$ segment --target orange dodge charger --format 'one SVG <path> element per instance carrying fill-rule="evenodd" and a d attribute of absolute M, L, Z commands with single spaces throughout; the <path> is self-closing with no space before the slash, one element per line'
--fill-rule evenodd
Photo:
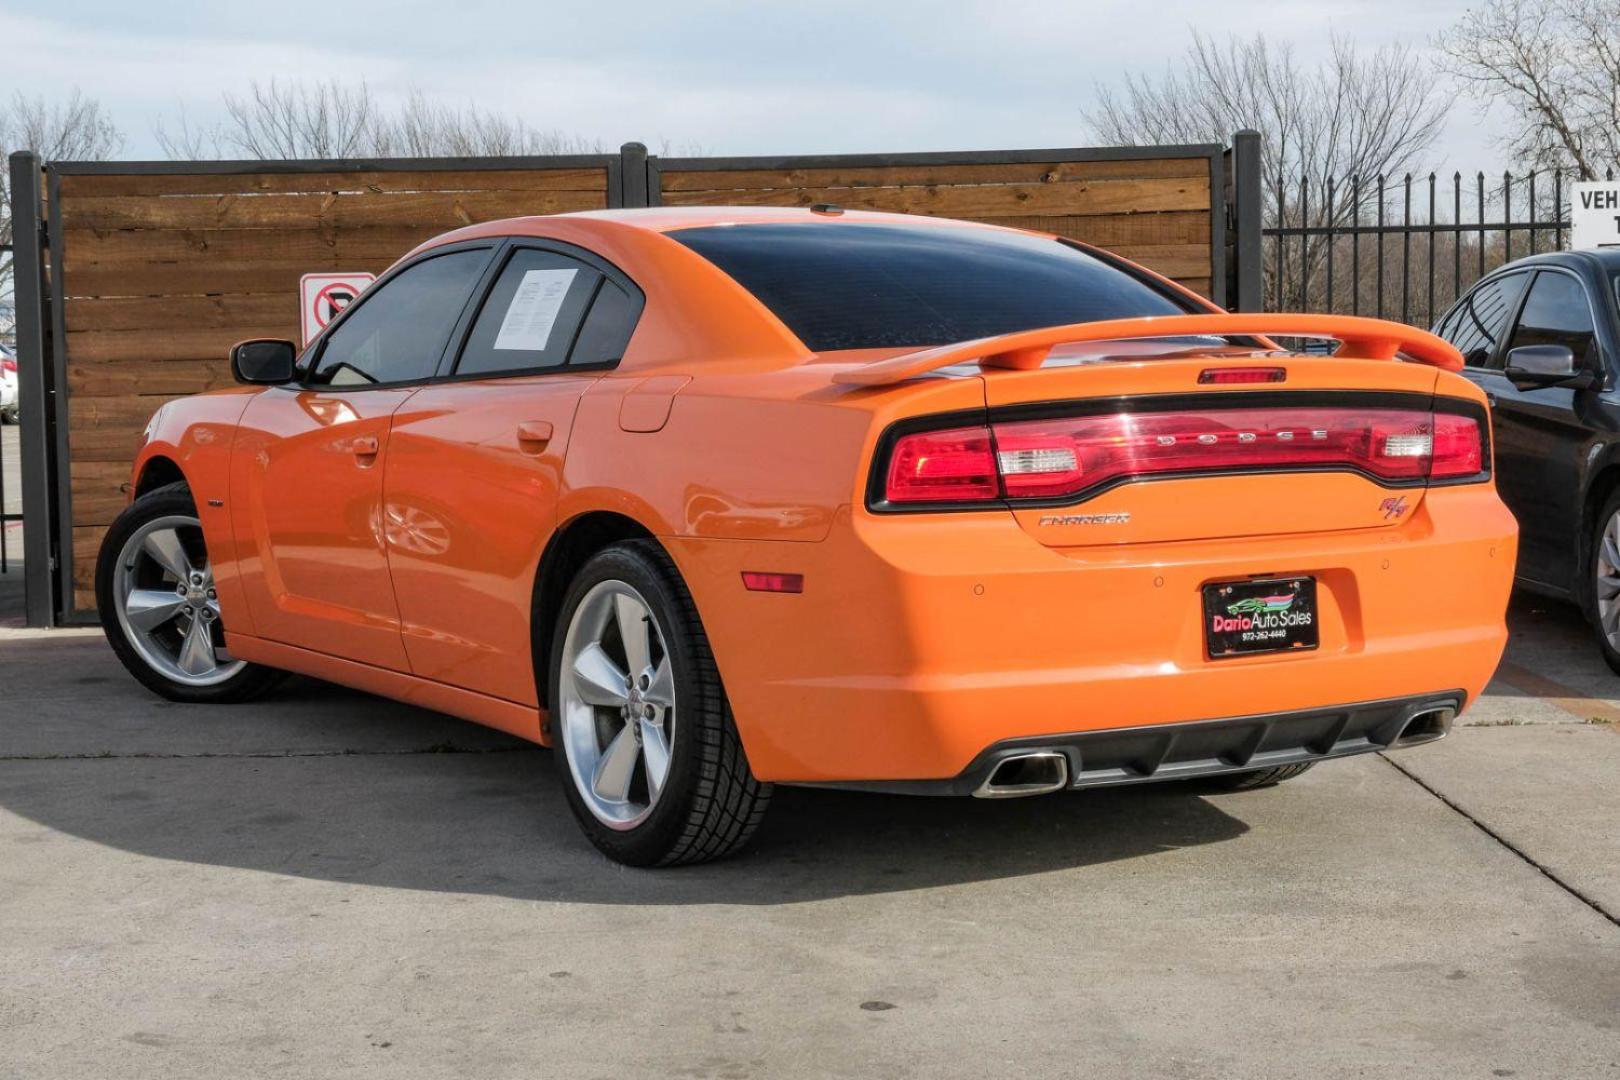
<path fill-rule="evenodd" d="M 1437 740 L 1488 681 L 1503 648 L 1517 527 L 1493 488 L 1487 411 L 1453 347 L 1423 331 L 1368 318 L 1225 314 L 1179 286 L 1111 255 L 1050 234 L 824 207 L 799 210 L 714 208 L 614 211 L 490 222 L 446 234 L 404 257 L 301 352 L 286 341 L 245 341 L 231 353 L 240 388 L 168 403 L 149 422 L 134 468 L 132 499 L 104 539 L 95 585 L 110 644 L 135 677 L 160 695 L 186 702 L 240 701 L 292 670 L 438 710 L 550 745 L 573 811 L 589 838 L 611 858 L 638 865 L 688 863 L 732 853 L 757 829 L 775 783 L 993 798 L 1201 776 L 1238 788 L 1271 784 L 1331 758 Z M 1274 344 L 1273 337 L 1337 339 L 1336 356 L 1302 355 Z"/>

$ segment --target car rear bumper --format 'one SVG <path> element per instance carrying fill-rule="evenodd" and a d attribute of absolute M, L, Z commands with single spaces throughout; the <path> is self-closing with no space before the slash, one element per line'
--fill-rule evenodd
<path fill-rule="evenodd" d="M 1061 549 L 1036 543 L 1008 514 L 980 513 L 880 519 L 842 511 L 826 541 L 805 543 L 665 538 L 698 603 L 751 765 L 760 779 L 793 783 L 937 781 L 953 784 L 999 746 L 1057 740 L 1237 717 L 1311 714 L 1352 702 L 1417 701 L 1450 693 L 1469 703 L 1484 690 L 1506 643 L 1505 615 L 1515 561 L 1517 525 L 1489 485 L 1431 490 L 1409 518 L 1396 526 L 1283 536 Z M 1311 575 L 1317 579 L 1321 645 L 1314 651 L 1211 660 L 1205 655 L 1201 595 L 1205 584 L 1249 577 Z M 802 594 L 746 592 L 741 570 L 804 574 Z"/>
<path fill-rule="evenodd" d="M 1107 729 L 1004 740 L 983 750 L 962 772 L 948 779 L 826 782 L 816 786 L 902 794 L 1004 798 L 1060 790 L 1186 779 L 1259 770 L 1425 744 L 1443 738 L 1466 703 L 1462 690 L 1372 702 L 1227 719 L 1161 724 L 1125 729 Z M 1028 761 L 1039 761 L 1044 768 L 1020 772 Z"/>

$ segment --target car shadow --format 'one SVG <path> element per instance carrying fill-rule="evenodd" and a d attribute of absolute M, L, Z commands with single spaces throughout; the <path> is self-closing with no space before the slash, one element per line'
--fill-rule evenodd
<path fill-rule="evenodd" d="M 82 645 L 70 696 L 40 692 L 34 706 L 59 746 L 88 731 L 68 756 L 1 750 L 0 807 L 43 828 L 12 824 L 19 843 L 51 843 L 55 831 L 150 858 L 381 887 L 595 904 L 784 904 L 1034 875 L 1156 854 L 1240 837 L 1248 827 L 1185 785 L 1089 791 L 1010 801 L 887 796 L 779 786 L 766 825 L 746 853 L 718 864 L 655 871 L 631 870 L 608 861 L 586 842 L 570 815 L 550 753 L 442 716 L 300 678 L 254 706 L 177 706 L 151 698 L 118 670 L 100 671 L 104 643 Z M 96 751 L 122 729 L 137 732 L 137 744 Z"/>

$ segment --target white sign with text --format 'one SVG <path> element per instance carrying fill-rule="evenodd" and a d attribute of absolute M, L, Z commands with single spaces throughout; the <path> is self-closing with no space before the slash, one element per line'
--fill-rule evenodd
<path fill-rule="evenodd" d="M 1571 204 L 1572 248 L 1577 250 L 1620 245 L 1620 181 L 1578 182 L 1572 185 Z"/>

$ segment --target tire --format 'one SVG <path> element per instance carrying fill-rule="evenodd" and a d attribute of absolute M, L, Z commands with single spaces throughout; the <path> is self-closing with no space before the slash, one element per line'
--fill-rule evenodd
<path fill-rule="evenodd" d="M 19 421 L 19 408 L 14 406 L 0 409 L 0 424 L 16 425 Z"/>
<path fill-rule="evenodd" d="M 184 483 L 174 483 L 145 494 L 119 514 L 103 540 L 96 567 L 96 596 L 104 631 L 115 654 L 132 675 L 155 694 L 180 703 L 223 703 L 247 700 L 262 693 L 282 677 L 279 671 L 232 659 L 223 650 L 223 628 L 206 549 L 191 493 Z"/>
<path fill-rule="evenodd" d="M 1269 787 L 1298 776 L 1312 768 L 1315 762 L 1305 762 L 1258 770 L 1216 775 L 1205 779 L 1208 786 L 1225 791 L 1246 791 Z"/>
<path fill-rule="evenodd" d="M 772 788 L 753 777 L 695 605 L 669 556 L 653 541 L 626 541 L 605 548 L 583 566 L 564 595 L 547 667 L 555 764 L 572 811 L 589 840 L 609 858 L 631 866 L 672 866 L 721 859 L 742 849 L 762 823 Z M 643 644 L 626 648 L 625 624 L 646 629 Z M 626 686 L 628 674 L 640 666 L 637 686 Z"/>
<path fill-rule="evenodd" d="M 1590 557 L 1584 570 L 1582 594 L 1579 599 L 1590 624 L 1604 659 L 1613 671 L 1620 675 L 1620 489 L 1608 497 L 1596 518 L 1589 539 Z"/>

